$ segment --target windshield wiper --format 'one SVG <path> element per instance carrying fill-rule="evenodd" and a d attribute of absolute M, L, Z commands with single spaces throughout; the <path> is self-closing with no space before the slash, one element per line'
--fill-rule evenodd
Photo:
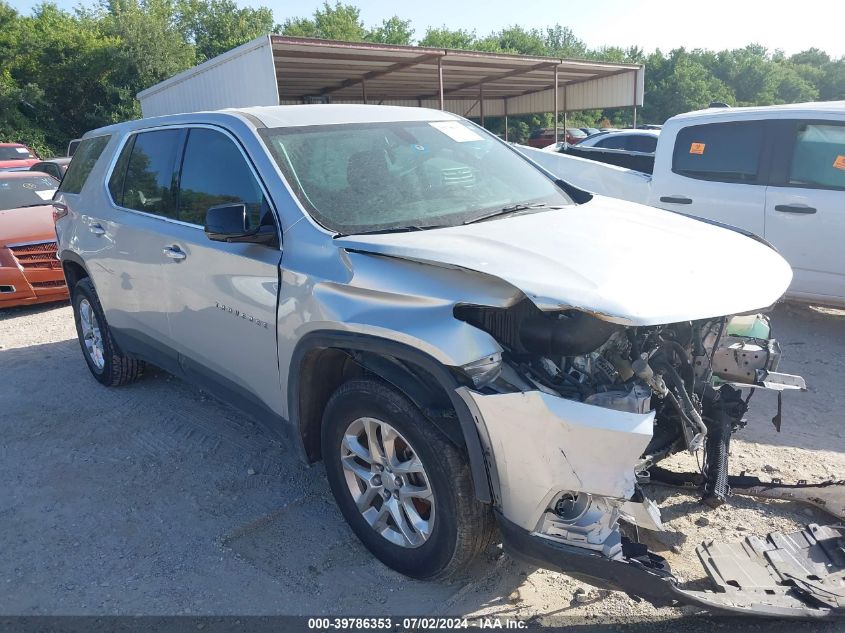
<path fill-rule="evenodd" d="M 512 213 L 533 209 L 544 208 L 548 206 L 546 203 L 533 203 L 531 204 L 519 203 L 503 207 L 497 210 L 481 216 L 464 221 L 463 224 L 465 225 L 485 220 L 491 218 Z"/>
<path fill-rule="evenodd" d="M 380 229 L 364 231 L 345 232 L 339 232 L 332 237 L 335 239 L 350 236 L 371 235 L 386 234 L 402 232 L 421 231 L 430 229 L 443 228 L 449 225 L 427 225 L 419 226 L 414 225 L 410 226 Z"/>

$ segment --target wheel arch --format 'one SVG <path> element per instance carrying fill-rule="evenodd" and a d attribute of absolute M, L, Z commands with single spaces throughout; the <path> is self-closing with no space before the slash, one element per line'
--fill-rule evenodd
<path fill-rule="evenodd" d="M 299 341 L 292 355 L 288 383 L 288 401 L 291 425 L 305 459 L 310 463 L 320 459 L 320 432 L 323 412 L 330 396 L 346 380 L 368 373 L 375 375 L 394 387 L 407 396 L 440 431 L 467 453 L 476 497 L 480 502 L 491 503 L 492 498 L 483 449 L 475 426 L 476 422 L 466 404 L 455 391 L 460 385 L 448 368 L 426 353 L 402 343 L 379 337 L 357 333 L 330 331 L 316 331 L 308 334 Z M 458 425 L 448 423 L 449 411 L 454 412 Z M 441 418 L 438 403 L 445 404 L 448 409 Z M 414 373 L 414 367 L 423 373 Z"/>
<path fill-rule="evenodd" d="M 81 257 L 73 251 L 66 251 L 61 252 L 61 257 L 62 267 L 66 282 L 69 292 L 72 292 L 73 288 L 79 280 L 86 277 L 90 279 L 91 277 Z"/>

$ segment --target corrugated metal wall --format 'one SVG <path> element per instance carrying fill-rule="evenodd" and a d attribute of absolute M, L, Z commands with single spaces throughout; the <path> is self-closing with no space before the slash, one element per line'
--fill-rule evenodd
<path fill-rule="evenodd" d="M 278 104 L 278 89 L 269 35 L 252 41 L 194 68 L 179 74 L 138 94 L 143 117 L 226 108 Z"/>
<path fill-rule="evenodd" d="M 621 107 L 642 106 L 644 101 L 644 68 L 583 82 L 559 88 L 559 112 L 567 111 L 571 112 L 584 109 L 597 109 Z M 507 114 L 512 115 L 554 111 L 553 89 L 507 99 Z M 480 117 L 480 105 L 478 99 L 451 100 L 447 98 L 445 102 L 445 109 L 462 116 L 476 118 Z M 368 103 L 414 107 L 440 108 L 438 99 L 420 100 L 372 100 Z M 505 112 L 504 99 L 486 99 L 484 108 L 485 116 L 503 116 Z M 362 103 L 362 100 L 345 100 L 333 99 L 332 103 Z M 302 102 L 294 100 L 286 100 L 281 103 L 288 106 Z M 634 90 L 635 84 L 637 89 L 635 102 Z"/>
<path fill-rule="evenodd" d="M 600 78 L 559 88 L 559 108 L 561 112 L 588 109 L 597 109 L 633 106 L 635 102 L 634 87 L 637 86 L 636 105 L 643 106 L 644 78 L 644 68 L 640 70 L 622 73 L 608 77 Z M 540 112 L 552 112 L 554 108 L 554 92 L 552 89 L 508 99 L 508 114 L 522 114 Z M 492 109 L 485 106 L 485 113 Z"/>

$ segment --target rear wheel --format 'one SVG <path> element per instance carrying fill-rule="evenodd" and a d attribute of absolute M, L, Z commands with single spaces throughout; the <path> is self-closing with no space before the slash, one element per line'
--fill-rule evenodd
<path fill-rule="evenodd" d="M 144 363 L 126 356 L 114 345 L 104 314 L 94 287 L 89 278 L 85 277 L 78 282 L 73 289 L 72 302 L 78 337 L 86 363 L 95 379 L 107 386 L 117 386 L 126 384 L 138 378 L 143 371 Z"/>
<path fill-rule="evenodd" d="M 330 486 L 342 513 L 358 537 L 373 554 L 389 567 L 414 578 L 429 579 L 449 576 L 469 563 L 490 542 L 494 525 L 490 508 L 476 500 L 466 457 L 445 437 L 400 393 L 377 380 L 360 378 L 342 385 L 329 401 L 323 418 L 322 453 Z"/>

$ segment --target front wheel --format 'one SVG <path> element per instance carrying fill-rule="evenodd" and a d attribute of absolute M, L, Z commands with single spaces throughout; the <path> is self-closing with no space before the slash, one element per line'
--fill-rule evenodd
<path fill-rule="evenodd" d="M 322 431 L 322 453 L 330 486 L 343 515 L 361 541 L 382 562 L 403 574 L 420 579 L 444 578 L 461 569 L 489 544 L 494 528 L 491 510 L 475 498 L 466 456 L 434 427 L 405 396 L 378 380 L 361 379 L 345 383 L 333 394 L 324 413 Z"/>

